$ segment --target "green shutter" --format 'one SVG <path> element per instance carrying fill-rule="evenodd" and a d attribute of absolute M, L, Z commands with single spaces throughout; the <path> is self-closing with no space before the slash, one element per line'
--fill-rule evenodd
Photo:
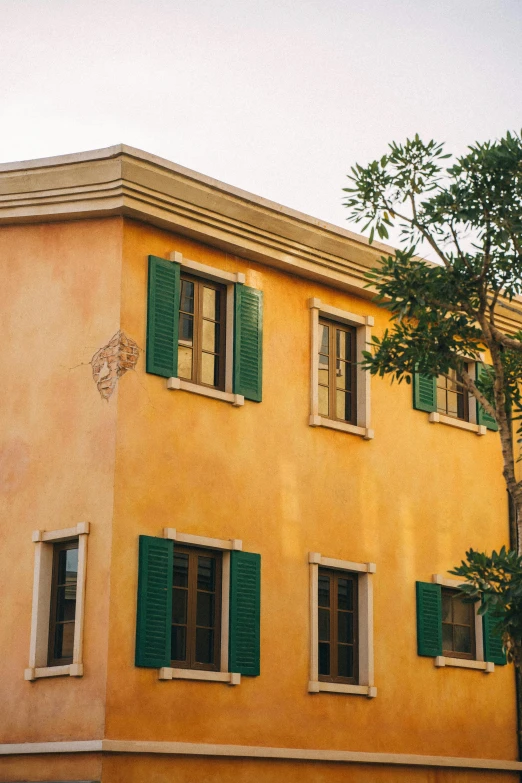
<path fill-rule="evenodd" d="M 437 410 L 436 377 L 433 377 L 418 373 L 414 373 L 413 378 L 413 408 L 428 412 L 433 412 Z"/>
<path fill-rule="evenodd" d="M 159 668 L 165 666 L 170 666 L 171 654 L 172 590 L 173 554 L 173 542 L 170 540 L 147 536 L 139 536 L 139 561 L 135 666 Z"/>
<path fill-rule="evenodd" d="M 146 372 L 166 377 L 177 376 L 178 331 L 180 287 L 180 264 L 150 255 L 149 261 L 147 329 L 146 360 Z"/>
<path fill-rule="evenodd" d="M 503 645 L 501 636 L 497 633 L 492 632 L 496 623 L 495 619 L 490 617 L 487 612 L 483 616 L 484 659 L 497 665 L 506 665 L 506 657 L 503 651 Z"/>
<path fill-rule="evenodd" d="M 477 424 L 486 426 L 489 430 L 498 431 L 498 425 L 495 419 L 483 409 L 483 408 L 477 401 Z M 477 379 L 481 379 L 488 371 L 485 366 L 477 362 L 476 367 Z"/>
<path fill-rule="evenodd" d="M 442 655 L 442 594 L 440 585 L 430 583 L 416 582 L 417 610 L 417 635 L 418 655 L 434 657 Z"/>
<path fill-rule="evenodd" d="M 241 551 L 232 551 L 230 569 L 230 627 L 229 650 L 229 671 L 240 673 L 247 676 L 258 676 L 260 672 L 260 570 L 261 562 L 260 555 Z"/>
<path fill-rule="evenodd" d="M 262 400 L 262 336 L 263 298 L 262 291 L 248 287 L 242 284 L 235 284 L 235 322 L 234 345 L 234 372 L 233 383 L 234 393 L 243 395 L 247 399 L 258 402 Z"/>

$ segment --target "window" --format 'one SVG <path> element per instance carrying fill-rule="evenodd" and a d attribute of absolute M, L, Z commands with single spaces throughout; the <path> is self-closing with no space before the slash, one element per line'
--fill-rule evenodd
<path fill-rule="evenodd" d="M 32 537 L 35 544 L 35 556 L 29 666 L 25 671 L 25 679 L 29 680 L 60 675 L 83 676 L 83 632 L 85 605 L 88 523 L 84 522 L 72 528 L 49 531 L 35 530 Z"/>
<path fill-rule="evenodd" d="M 370 341 L 370 333 L 373 320 L 372 316 L 361 316 L 324 305 L 317 297 L 309 300 L 311 316 L 311 409 L 309 424 L 314 427 L 324 427 L 361 436 L 368 441 L 375 435 L 370 427 L 370 375 L 361 368 L 362 352 Z"/>
<path fill-rule="evenodd" d="M 431 583 L 416 582 L 417 604 L 417 640 L 418 656 L 433 657 L 436 667 L 453 666 L 480 670 L 488 673 L 494 671 L 494 664 L 503 665 L 506 661 L 502 648 L 502 641 L 494 631 L 495 623 L 490 621 L 487 614 L 478 615 L 478 603 L 467 603 L 459 589 L 460 582 L 436 574 Z"/>
<path fill-rule="evenodd" d="M 78 568 L 78 539 L 53 545 L 53 567 L 50 608 L 50 621 L 48 665 L 53 666 L 72 663 L 74 641 Z"/>
<path fill-rule="evenodd" d="M 437 409 L 438 412 L 448 416 L 466 421 L 469 421 L 469 396 L 462 383 L 461 376 L 454 370 L 450 369 L 448 375 L 439 375 L 436 379 Z M 469 367 L 465 365 L 466 371 Z"/>
<path fill-rule="evenodd" d="M 356 369 L 356 331 L 354 327 L 335 323 L 324 319 L 319 319 L 318 387 L 318 414 L 334 420 L 357 424 Z"/>
<path fill-rule="evenodd" d="M 226 313 L 226 288 L 214 283 L 181 274 L 181 293 L 179 317 L 178 360 L 178 377 L 199 384 L 224 390 L 225 376 L 225 335 Z"/>
<path fill-rule="evenodd" d="M 373 682 L 373 605 L 372 576 L 376 569 L 374 563 L 360 563 L 326 558 L 318 553 L 309 553 L 310 569 L 310 679 L 308 689 L 310 693 L 328 692 L 356 694 L 374 697 L 377 692 Z"/>
<path fill-rule="evenodd" d="M 358 647 L 357 576 L 348 572 L 337 571 L 320 568 L 318 580 L 318 633 L 319 680 L 330 682 L 358 683 Z"/>
<path fill-rule="evenodd" d="M 173 582 L 171 646 L 172 666 L 194 669 L 204 669 L 219 671 L 220 661 L 221 573 L 221 553 L 209 550 L 175 547 L 173 559 Z"/>
<path fill-rule="evenodd" d="M 245 277 L 242 273 L 230 273 L 184 258 L 180 252 L 174 252 L 170 261 L 149 255 L 146 369 L 148 373 L 165 377 L 168 389 L 187 391 L 227 402 L 237 407 L 243 406 L 245 399 L 260 402 L 262 398 L 262 336 L 263 302 L 262 291 L 244 285 Z"/>
<path fill-rule="evenodd" d="M 260 555 L 242 551 L 242 542 L 238 540 L 223 540 L 182 533 L 166 527 L 163 538 L 139 536 L 139 560 L 135 666 L 157 668 L 161 680 L 186 679 L 224 682 L 233 685 L 239 684 L 241 676 L 258 676 L 260 668 Z"/>

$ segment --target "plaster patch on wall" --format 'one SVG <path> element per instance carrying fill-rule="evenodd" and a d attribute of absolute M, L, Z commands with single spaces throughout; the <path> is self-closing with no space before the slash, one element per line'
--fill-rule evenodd
<path fill-rule="evenodd" d="M 118 379 L 128 370 L 135 369 L 139 356 L 139 348 L 136 342 L 119 330 L 108 343 L 94 354 L 90 362 L 94 381 L 102 398 L 108 401 L 115 389 Z"/>

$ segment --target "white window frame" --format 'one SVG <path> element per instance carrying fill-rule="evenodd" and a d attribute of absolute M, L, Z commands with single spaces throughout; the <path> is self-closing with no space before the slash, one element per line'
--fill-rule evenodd
<path fill-rule="evenodd" d="M 484 661 L 484 649 L 483 626 L 482 616 L 478 614 L 479 602 L 475 602 L 475 642 L 476 658 L 473 660 L 469 659 L 455 658 L 448 656 L 436 656 L 434 660 L 435 667 L 442 668 L 447 666 L 478 670 L 488 674 L 494 672 L 495 668 L 494 663 Z M 459 589 L 465 582 L 465 580 L 456 580 L 447 578 L 443 575 L 439 574 L 432 574 L 432 582 L 436 584 L 454 589 Z"/>
<path fill-rule="evenodd" d="M 241 673 L 229 672 L 229 626 L 230 622 L 229 613 L 230 587 L 230 554 L 231 550 L 242 551 L 242 541 L 238 539 L 218 539 L 195 535 L 182 533 L 173 528 L 163 528 L 163 537 L 181 544 L 208 549 L 222 550 L 222 582 L 221 607 L 220 671 L 210 671 L 168 667 L 160 667 L 158 676 L 159 680 L 171 680 L 176 679 L 222 682 L 238 686 L 241 682 Z"/>
<path fill-rule="evenodd" d="M 233 358 L 234 336 L 234 307 L 235 283 L 245 283 L 245 275 L 241 273 L 229 273 L 184 257 L 181 252 L 175 251 L 170 254 L 170 261 L 180 264 L 182 272 L 187 270 L 192 275 L 213 281 L 226 286 L 225 382 L 225 391 L 214 389 L 175 377 L 167 378 L 167 389 L 172 390 L 182 390 L 230 403 L 235 407 L 240 407 L 244 405 L 244 396 L 233 393 Z"/>
<path fill-rule="evenodd" d="M 356 359 L 358 363 L 363 360 L 362 351 L 367 350 L 371 339 L 371 328 L 374 324 L 374 316 L 361 316 L 333 307 L 326 305 L 318 298 L 312 298 L 308 301 L 311 317 L 311 407 L 309 422 L 311 427 L 324 427 L 360 436 L 367 441 L 374 438 L 374 432 L 370 425 L 371 399 L 370 373 L 364 370 L 358 365 L 356 369 L 357 377 L 357 425 L 333 420 L 319 415 L 319 407 L 318 390 L 319 384 L 317 359 L 319 348 L 319 318 L 322 316 L 356 328 Z"/>
<path fill-rule="evenodd" d="M 85 607 L 85 596 L 87 553 L 87 539 L 90 528 L 89 522 L 82 522 L 71 528 L 51 530 L 52 531 L 37 530 L 32 533 L 32 540 L 35 544 L 35 553 L 31 629 L 29 657 L 29 665 L 24 674 L 25 680 L 32 681 L 42 678 L 67 675 L 75 677 L 83 677 L 83 642 Z M 50 621 L 53 556 L 54 543 L 73 540 L 78 539 L 78 564 L 74 637 L 73 644 L 73 660 L 71 664 L 59 666 L 48 666 L 49 627 Z"/>
<path fill-rule="evenodd" d="M 308 693 L 326 692 L 362 695 L 372 698 L 377 697 L 377 689 L 374 684 L 373 603 L 373 588 L 372 577 L 376 570 L 375 562 L 361 563 L 323 557 L 320 553 L 310 552 L 308 557 L 310 573 L 310 678 L 308 685 Z M 358 579 L 359 677 L 359 684 L 330 683 L 319 680 L 318 641 L 318 579 L 320 567 L 358 573 Z"/>
<path fill-rule="evenodd" d="M 460 429 L 472 432 L 479 436 L 483 436 L 487 434 L 487 426 L 478 424 L 477 419 L 477 414 L 478 402 L 472 394 L 468 393 L 468 401 L 469 421 L 464 421 L 435 411 L 428 414 L 428 421 L 431 423 L 440 423 Z M 477 374 L 477 364 L 481 363 L 485 364 L 484 358 L 481 353 L 478 361 L 462 355 L 468 365 L 474 365 L 470 375 L 475 378 Z"/>

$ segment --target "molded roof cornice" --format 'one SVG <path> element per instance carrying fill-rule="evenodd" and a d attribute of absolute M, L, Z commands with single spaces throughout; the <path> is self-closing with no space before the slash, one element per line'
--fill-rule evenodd
<path fill-rule="evenodd" d="M 392 248 L 377 242 L 370 246 L 364 237 L 262 198 L 137 149 L 122 144 L 104 149 L 42 159 L 0 165 L 0 224 L 72 220 L 120 215 L 147 222 L 205 242 L 251 260 L 263 262 L 301 276 L 319 280 L 369 296 L 364 288 L 366 271 L 375 264 L 381 255 L 395 252 Z"/>

